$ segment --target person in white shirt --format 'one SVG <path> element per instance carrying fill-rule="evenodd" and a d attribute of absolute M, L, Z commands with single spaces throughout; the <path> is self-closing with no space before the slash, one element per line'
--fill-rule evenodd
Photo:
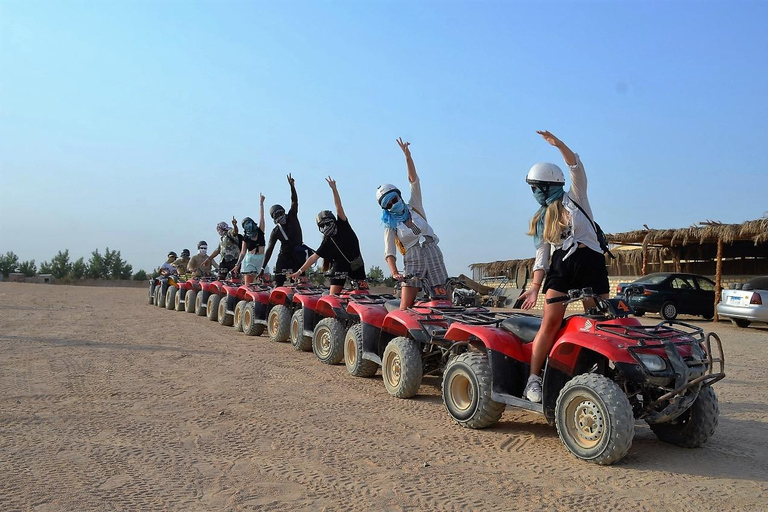
<path fill-rule="evenodd" d="M 174 274 L 178 274 L 176 267 L 172 265 L 177 259 L 177 254 L 171 250 L 168 255 L 167 261 L 162 264 L 159 269 L 160 274 L 165 276 Z"/>
<path fill-rule="evenodd" d="M 522 309 L 530 309 L 535 306 L 542 283 L 546 299 L 565 296 L 569 290 L 591 287 L 595 293 L 608 298 L 609 285 L 604 253 L 600 245 L 592 219 L 592 212 L 587 196 L 587 179 L 581 159 L 561 141 L 548 131 L 537 131 L 547 142 L 559 149 L 570 170 L 571 188 L 566 193 L 563 189 L 565 182 L 563 171 L 556 165 L 549 163 L 537 163 L 530 170 L 526 178 L 540 207 L 530 222 L 528 234 L 534 237 L 536 252 L 531 288 L 521 295 Z M 565 308 L 562 302 L 549 304 L 545 300 L 542 324 L 533 342 L 530 375 L 523 394 L 530 402 L 541 402 L 541 371 L 563 321 Z"/>
<path fill-rule="evenodd" d="M 411 195 L 407 204 L 403 199 L 400 190 L 392 184 L 381 185 L 377 190 L 377 200 L 382 210 L 382 220 L 385 225 L 384 237 L 385 259 L 393 277 L 399 281 L 403 281 L 403 276 L 397 268 L 396 248 L 403 254 L 404 264 L 404 273 L 416 278 L 403 283 L 400 308 L 405 309 L 412 306 L 419 289 L 422 285 L 421 279 L 425 279 L 430 287 L 447 285 L 448 276 L 442 253 L 438 245 L 439 239 L 427 220 L 423 206 L 420 183 L 409 148 L 410 143 L 398 138 L 397 141 L 406 158 Z"/>

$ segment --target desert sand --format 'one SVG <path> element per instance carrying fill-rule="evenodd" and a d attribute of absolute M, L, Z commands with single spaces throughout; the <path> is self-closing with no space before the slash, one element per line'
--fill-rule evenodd
<path fill-rule="evenodd" d="M 738 329 L 725 322 L 692 321 L 722 336 L 726 357 L 726 379 L 715 385 L 721 408 L 719 429 L 704 448 L 690 450 L 662 444 L 641 421 L 628 456 L 614 466 L 601 467 L 578 461 L 563 448 L 556 431 L 537 415 L 508 408 L 497 427 L 476 431 L 453 425 L 442 405 L 438 378 L 427 378 L 416 399 L 400 400 L 388 396 L 379 376 L 364 380 L 349 376 L 344 366 L 322 366 L 311 353 L 295 352 L 288 343 L 272 343 L 265 337 L 249 337 L 201 317 L 146 305 L 146 290 L 0 283 L 0 510 L 69 511 L 104 510 L 610 510 L 768 510 L 768 326 Z M 653 315 L 642 321 L 658 322 Z"/>

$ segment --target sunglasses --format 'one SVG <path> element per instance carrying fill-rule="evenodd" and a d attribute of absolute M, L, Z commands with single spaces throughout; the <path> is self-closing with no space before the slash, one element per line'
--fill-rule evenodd
<path fill-rule="evenodd" d="M 207 250 L 208 247 L 206 246 L 201 246 L 197 249 L 202 250 Z"/>
<path fill-rule="evenodd" d="M 389 201 L 382 207 L 386 210 L 389 210 L 397 203 L 399 198 L 398 197 L 394 197 Z"/>

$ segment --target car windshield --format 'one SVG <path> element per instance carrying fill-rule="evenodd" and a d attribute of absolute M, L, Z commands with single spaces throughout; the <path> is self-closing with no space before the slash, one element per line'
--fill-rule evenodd
<path fill-rule="evenodd" d="M 653 285 L 658 284 L 665 280 L 669 276 L 665 275 L 650 275 L 639 278 L 635 283 L 640 284 L 651 284 Z"/>

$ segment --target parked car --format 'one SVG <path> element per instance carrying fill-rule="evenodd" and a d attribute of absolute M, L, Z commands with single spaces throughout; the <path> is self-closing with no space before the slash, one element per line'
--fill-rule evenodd
<path fill-rule="evenodd" d="M 658 313 L 666 320 L 671 320 L 676 318 L 678 314 L 700 315 L 706 319 L 710 319 L 714 316 L 715 290 L 715 283 L 706 277 L 700 275 L 681 273 L 654 273 L 642 277 L 631 283 L 620 283 L 617 288 L 617 296 L 626 300 L 624 296 L 624 290 L 631 285 L 638 285 L 643 287 L 643 294 L 632 295 L 629 301 L 637 316 L 641 316 L 647 312 Z"/>
<path fill-rule="evenodd" d="M 761 276 L 752 279 L 740 286 L 733 289 L 721 290 L 721 301 L 717 306 L 718 316 L 726 318 L 730 318 L 731 322 L 739 327 L 746 327 L 755 322 L 761 322 L 768 323 L 768 276 Z"/>

